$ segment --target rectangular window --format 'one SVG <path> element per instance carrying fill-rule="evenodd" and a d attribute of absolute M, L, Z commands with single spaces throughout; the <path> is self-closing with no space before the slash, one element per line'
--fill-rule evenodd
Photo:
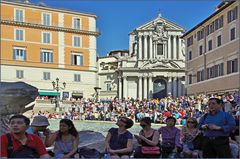
<path fill-rule="evenodd" d="M 214 22 L 213 22 L 207 26 L 207 35 L 208 35 L 214 32 Z"/>
<path fill-rule="evenodd" d="M 80 82 L 81 81 L 81 77 L 80 74 L 74 74 L 74 81 L 76 82 Z"/>
<path fill-rule="evenodd" d="M 20 22 L 24 22 L 24 11 L 20 9 L 16 9 L 15 12 L 15 21 Z"/>
<path fill-rule="evenodd" d="M 188 60 L 192 60 L 192 51 L 189 51 L 188 56 Z"/>
<path fill-rule="evenodd" d="M 81 45 L 80 37 L 78 36 L 73 36 L 73 46 L 76 47 L 80 47 Z"/>
<path fill-rule="evenodd" d="M 14 48 L 13 51 L 13 60 L 26 61 L 26 50 L 22 48 Z"/>
<path fill-rule="evenodd" d="M 201 44 L 199 47 L 199 55 L 202 55 L 203 53 L 203 46 Z"/>
<path fill-rule="evenodd" d="M 24 30 L 20 29 L 16 29 L 15 32 L 15 40 L 20 41 L 24 41 Z"/>
<path fill-rule="evenodd" d="M 212 50 L 212 40 L 209 40 L 208 43 L 208 51 Z"/>
<path fill-rule="evenodd" d="M 157 44 L 157 55 L 163 55 L 163 44 Z"/>
<path fill-rule="evenodd" d="M 198 82 L 202 81 L 200 79 L 200 71 L 198 71 L 197 74 L 197 82 Z"/>
<path fill-rule="evenodd" d="M 48 32 L 43 32 L 42 35 L 42 43 L 46 44 L 50 44 L 51 42 L 51 34 Z"/>
<path fill-rule="evenodd" d="M 215 77 L 218 77 L 223 75 L 223 71 L 224 67 L 223 69 L 223 63 L 220 64 L 216 65 L 215 66 Z"/>
<path fill-rule="evenodd" d="M 200 70 L 202 71 L 198 71 L 197 74 L 197 82 L 203 81 L 204 79 L 204 70 Z"/>
<path fill-rule="evenodd" d="M 53 53 L 51 52 L 45 51 L 41 51 L 41 57 L 40 55 L 41 60 L 40 58 L 41 63 L 53 63 Z"/>
<path fill-rule="evenodd" d="M 111 91 L 111 84 L 109 83 L 106 84 L 107 88 L 107 91 Z"/>
<path fill-rule="evenodd" d="M 200 73 L 200 80 L 203 81 L 204 81 L 204 71 L 203 69 Z"/>
<path fill-rule="evenodd" d="M 204 38 L 204 29 L 202 29 L 202 30 L 197 32 L 197 39 L 198 41 Z"/>
<path fill-rule="evenodd" d="M 222 39 L 220 34 L 218 37 L 217 35 L 217 45 L 218 47 L 221 46 L 222 42 Z"/>
<path fill-rule="evenodd" d="M 214 23 L 215 23 L 215 30 L 217 30 L 222 27 L 223 27 L 223 16 L 219 17 L 221 18 L 216 19 Z"/>
<path fill-rule="evenodd" d="M 42 16 L 42 24 L 45 25 L 50 26 L 51 24 L 51 14 L 47 13 L 43 13 Z"/>
<path fill-rule="evenodd" d="M 192 84 L 192 75 L 191 73 L 188 77 L 189 84 Z"/>
<path fill-rule="evenodd" d="M 227 74 L 234 73 L 234 72 L 238 72 L 238 59 L 234 59 L 234 60 L 227 61 Z"/>
<path fill-rule="evenodd" d="M 43 72 L 43 79 L 46 80 L 50 80 L 50 72 Z"/>
<path fill-rule="evenodd" d="M 73 21 L 73 28 L 76 29 L 80 29 L 80 19 L 78 18 L 74 18 Z"/>
<path fill-rule="evenodd" d="M 193 36 L 192 36 L 188 38 L 187 39 L 187 47 L 192 45 L 193 43 Z"/>
<path fill-rule="evenodd" d="M 74 65 L 83 66 L 83 56 L 79 54 L 73 54 L 71 55 L 72 57 L 71 64 Z"/>
<path fill-rule="evenodd" d="M 24 78 L 24 71 L 22 70 L 16 70 L 16 78 L 20 79 Z"/>
<path fill-rule="evenodd" d="M 231 41 L 235 39 L 236 38 L 235 35 L 235 28 L 232 28 L 230 31 L 230 39 Z"/>
<path fill-rule="evenodd" d="M 208 79 L 214 78 L 214 69 L 215 67 L 214 66 L 210 68 L 207 68 L 207 79 Z"/>
<path fill-rule="evenodd" d="M 227 15 L 228 23 L 229 23 L 237 19 L 238 17 L 238 8 L 236 7 L 232 10 L 228 11 Z"/>

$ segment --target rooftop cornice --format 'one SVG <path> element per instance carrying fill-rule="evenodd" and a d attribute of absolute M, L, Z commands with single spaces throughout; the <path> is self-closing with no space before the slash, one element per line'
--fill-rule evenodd
<path fill-rule="evenodd" d="M 83 16 L 87 16 L 96 18 L 98 17 L 94 14 L 86 13 L 82 13 L 75 11 L 68 10 L 66 9 L 54 8 L 47 6 L 42 6 L 30 3 L 16 2 L 9 1 L 5 0 L 0 0 L 0 3 L 5 4 L 19 6 L 24 7 L 35 8 L 45 10 L 53 11 L 58 12 L 62 12 L 60 13 L 64 12 L 65 13 L 78 15 Z"/>
<path fill-rule="evenodd" d="M 7 20 L 1 19 L 0 22 L 2 24 L 11 25 L 15 26 L 15 25 L 23 27 L 36 28 L 41 29 L 45 29 L 55 31 L 60 31 L 72 33 L 83 34 L 97 36 L 101 35 L 100 34 L 99 32 L 95 32 L 91 31 L 81 30 L 70 28 L 61 27 L 55 26 L 48 26 L 40 24 L 24 22 L 19 22 L 11 20 Z"/>

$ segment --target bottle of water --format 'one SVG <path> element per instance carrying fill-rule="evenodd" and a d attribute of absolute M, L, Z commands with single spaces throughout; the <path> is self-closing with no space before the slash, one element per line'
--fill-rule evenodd
<path fill-rule="evenodd" d="M 109 153 L 105 153 L 104 155 L 104 159 L 110 159 L 110 154 Z"/>
<path fill-rule="evenodd" d="M 174 159 L 176 154 L 173 152 L 174 153 L 170 153 L 168 157 L 170 159 Z"/>

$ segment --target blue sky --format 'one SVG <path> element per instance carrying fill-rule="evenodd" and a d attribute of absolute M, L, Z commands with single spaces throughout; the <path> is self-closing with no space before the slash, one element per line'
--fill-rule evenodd
<path fill-rule="evenodd" d="M 97 15 L 97 27 L 101 34 L 97 39 L 97 55 L 104 56 L 112 50 L 124 49 L 128 49 L 129 39 L 128 34 L 136 28 L 142 25 L 151 20 L 156 18 L 159 11 L 160 10 L 162 16 L 167 19 L 176 23 L 185 28 L 186 32 L 192 28 L 207 17 L 214 12 L 215 8 L 222 0 L 28 0 L 32 3 L 44 2 L 47 6 L 55 8 L 59 8 L 77 11 L 85 13 L 92 13 Z"/>

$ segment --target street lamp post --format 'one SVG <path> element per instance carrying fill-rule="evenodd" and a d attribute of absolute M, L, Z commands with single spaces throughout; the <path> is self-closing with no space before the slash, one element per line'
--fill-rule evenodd
<path fill-rule="evenodd" d="M 52 83 L 53 89 L 57 91 L 57 97 L 55 101 L 55 110 L 58 114 L 59 111 L 60 105 L 59 103 L 60 99 L 59 91 L 61 90 L 64 90 L 66 86 L 66 82 L 64 82 L 62 83 L 63 87 L 60 87 L 59 82 L 59 78 L 56 78 L 56 82 L 54 81 L 52 81 Z"/>

